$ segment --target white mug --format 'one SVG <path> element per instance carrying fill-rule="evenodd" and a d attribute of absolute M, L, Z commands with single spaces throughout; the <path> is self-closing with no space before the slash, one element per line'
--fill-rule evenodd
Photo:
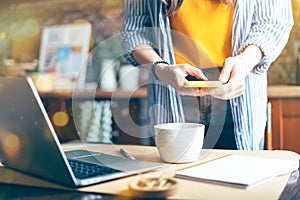
<path fill-rule="evenodd" d="M 196 123 L 167 123 L 163 124 L 159 124 L 154 126 L 155 134 L 155 142 L 159 153 L 162 160 L 169 163 L 185 163 L 197 161 L 199 159 L 203 144 L 204 135 L 204 131 L 205 125 Z"/>

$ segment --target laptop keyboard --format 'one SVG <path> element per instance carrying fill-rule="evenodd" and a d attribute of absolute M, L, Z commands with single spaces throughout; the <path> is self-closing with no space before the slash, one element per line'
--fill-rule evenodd
<path fill-rule="evenodd" d="M 121 171 L 110 167 L 105 166 L 101 166 L 94 164 L 89 163 L 76 160 L 68 159 L 69 162 L 73 172 L 76 178 L 81 179 L 83 179 L 97 176 L 111 174 L 118 172 L 122 172 Z"/>

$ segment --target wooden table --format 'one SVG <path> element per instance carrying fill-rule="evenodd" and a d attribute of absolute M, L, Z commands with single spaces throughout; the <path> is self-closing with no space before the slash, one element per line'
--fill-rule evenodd
<path fill-rule="evenodd" d="M 271 180 L 249 189 L 242 189 L 194 181 L 181 179 L 177 179 L 179 183 L 179 188 L 175 195 L 168 198 L 173 199 L 261 199 L 268 200 L 279 199 L 289 179 L 290 174 L 286 174 L 275 178 Z M 82 194 L 78 192 L 87 192 L 87 194 L 97 194 L 106 196 L 108 195 L 127 196 L 128 192 L 128 183 L 137 179 L 137 176 L 132 176 L 108 182 L 74 190 L 52 183 L 16 172 L 5 168 L 0 168 L 0 182 L 4 183 L 25 184 L 28 186 L 38 186 L 44 188 L 60 189 L 61 190 L 71 191 L 75 194 Z M 149 146 L 123 145 L 97 145 L 93 144 L 85 147 L 87 149 L 121 156 L 118 151 L 120 147 L 124 148 L 132 154 L 138 159 L 156 162 L 161 162 L 155 147 Z M 299 155 L 293 152 L 287 151 L 247 151 L 225 150 L 203 150 L 201 159 L 204 161 L 230 153 L 244 155 L 253 155 L 272 158 L 299 159 Z M 145 174 L 145 176 L 157 176 L 163 173 L 170 173 L 177 169 L 184 167 L 191 164 L 172 164 L 158 171 Z M 64 146 L 66 151 L 79 148 L 73 144 L 69 144 Z M 295 196 L 295 192 L 290 194 Z M 289 198 L 286 194 L 284 198 Z"/>

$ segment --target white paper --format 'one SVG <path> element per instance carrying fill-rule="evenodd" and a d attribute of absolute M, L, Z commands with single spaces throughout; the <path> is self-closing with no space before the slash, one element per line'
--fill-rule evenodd
<path fill-rule="evenodd" d="M 188 178 L 201 181 L 213 182 L 223 184 L 227 184 L 239 187 L 249 187 L 268 180 L 277 176 L 291 172 L 298 169 L 299 165 L 299 160 L 291 160 L 275 159 L 250 156 L 233 155 L 225 157 L 189 168 L 175 172 L 177 177 Z"/>

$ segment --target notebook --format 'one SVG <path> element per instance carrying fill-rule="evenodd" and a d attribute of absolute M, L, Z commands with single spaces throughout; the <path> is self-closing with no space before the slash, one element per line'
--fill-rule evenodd
<path fill-rule="evenodd" d="M 98 183 L 156 169 L 164 166 L 165 164 L 127 159 L 127 158 L 83 150 L 64 152 L 49 118 L 32 80 L 28 77 L 0 77 L 0 152 L 0 161 L 4 166 L 67 186 L 72 187 L 80 187 Z"/>
<path fill-rule="evenodd" d="M 229 154 L 215 159 L 193 165 L 176 171 L 176 177 L 211 183 L 219 184 L 243 188 L 248 188 L 252 187 L 269 180 L 277 176 L 285 174 L 293 171 L 298 169 L 299 165 L 299 160 L 288 160 L 268 158 L 259 157 L 253 156 L 237 155 L 233 155 Z"/>

